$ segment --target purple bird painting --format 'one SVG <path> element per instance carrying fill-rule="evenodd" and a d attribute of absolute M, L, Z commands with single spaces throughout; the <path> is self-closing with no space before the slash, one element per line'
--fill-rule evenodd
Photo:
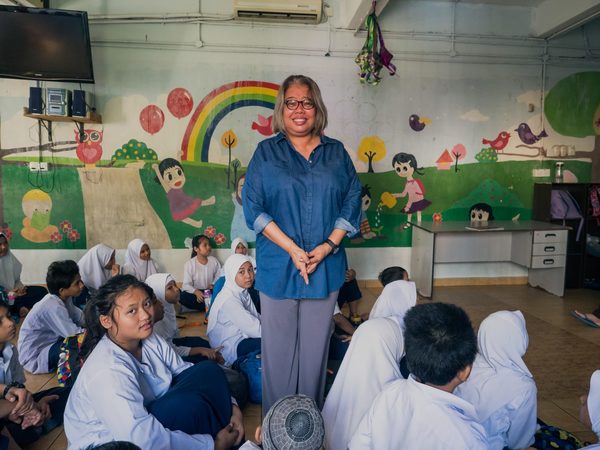
<path fill-rule="evenodd" d="M 431 119 L 424 117 L 422 118 L 415 114 L 411 114 L 409 118 L 409 125 L 411 129 L 418 132 L 422 131 L 425 127 L 427 125 L 431 123 Z"/>
<path fill-rule="evenodd" d="M 520 123 L 517 129 L 514 130 L 518 132 L 519 137 L 524 144 L 530 145 L 534 144 L 542 138 L 548 136 L 544 129 L 541 133 L 536 136 L 531 130 L 527 123 Z"/>

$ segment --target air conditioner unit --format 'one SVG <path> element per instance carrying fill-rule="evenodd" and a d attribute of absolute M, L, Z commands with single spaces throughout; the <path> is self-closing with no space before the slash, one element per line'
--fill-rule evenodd
<path fill-rule="evenodd" d="M 278 22 L 293 22 L 315 24 L 321 22 L 322 4 L 322 0 L 233 0 L 234 17 L 239 20 Z"/>

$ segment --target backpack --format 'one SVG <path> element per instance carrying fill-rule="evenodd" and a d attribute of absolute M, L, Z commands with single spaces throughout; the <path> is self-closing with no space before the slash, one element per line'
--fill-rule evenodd
<path fill-rule="evenodd" d="M 86 333 L 84 332 L 73 336 L 69 336 L 64 339 L 60 346 L 59 355 L 59 362 L 57 368 L 57 377 L 59 386 L 64 387 L 71 387 L 74 383 L 84 361 L 79 357 L 82 344 L 85 338 Z"/>
<path fill-rule="evenodd" d="M 557 189 L 553 189 L 551 192 L 551 200 L 550 211 L 552 219 L 562 219 L 564 226 L 566 219 L 580 219 L 578 230 L 576 236 L 576 241 L 578 242 L 580 238 L 584 223 L 583 215 L 580 206 L 569 191 Z"/>
<path fill-rule="evenodd" d="M 249 386 L 249 395 L 250 399 L 253 403 L 262 404 L 262 365 L 261 354 L 259 350 L 257 350 L 241 357 L 233 363 L 233 368 L 242 372 L 247 378 Z"/>
<path fill-rule="evenodd" d="M 539 419 L 537 421 L 539 427 L 535 434 L 535 441 L 532 447 L 541 450 L 554 450 L 558 449 L 569 450 L 575 450 L 583 447 L 587 444 L 578 439 L 575 435 L 565 430 L 553 426 L 549 426 Z"/>

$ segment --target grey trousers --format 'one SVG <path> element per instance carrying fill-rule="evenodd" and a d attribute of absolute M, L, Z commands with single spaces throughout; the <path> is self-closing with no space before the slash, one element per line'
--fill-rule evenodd
<path fill-rule="evenodd" d="M 332 319 L 334 307 L 339 291 L 334 291 L 327 298 L 315 299 L 274 299 L 261 292 L 262 378 L 262 410 L 264 416 L 275 402 L 286 395 L 303 394 L 313 398 L 319 407 L 323 407 L 323 401 L 329 340 L 331 335 Z"/>

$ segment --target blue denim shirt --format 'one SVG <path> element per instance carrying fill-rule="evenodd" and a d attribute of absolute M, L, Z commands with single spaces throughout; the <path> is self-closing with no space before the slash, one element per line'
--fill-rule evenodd
<path fill-rule="evenodd" d="M 245 218 L 248 226 L 257 233 L 257 268 L 256 289 L 274 298 L 283 299 L 324 298 L 342 286 L 347 265 L 344 249 L 326 257 L 309 276 L 309 286 L 304 283 L 287 252 L 269 240 L 261 231 L 272 221 L 301 248 L 308 252 L 326 240 L 334 228 L 346 230 L 350 236 L 358 232 L 360 222 L 361 186 L 353 164 L 342 143 L 336 140 L 323 136 L 320 143 L 311 154 L 308 160 L 295 150 L 283 133 L 260 142 L 248 167 L 242 194 Z"/>

